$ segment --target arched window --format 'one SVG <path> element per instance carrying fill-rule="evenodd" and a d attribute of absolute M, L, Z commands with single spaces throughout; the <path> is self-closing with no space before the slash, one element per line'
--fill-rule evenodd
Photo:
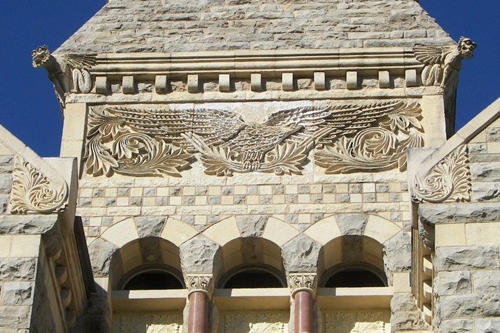
<path fill-rule="evenodd" d="M 271 269 L 267 269 L 258 267 L 247 268 L 241 269 L 230 275 L 229 276 L 222 285 L 222 288 L 280 288 L 284 287 L 283 281 L 279 277 L 276 273 L 271 271 Z"/>
<path fill-rule="evenodd" d="M 323 286 L 328 288 L 347 287 L 382 287 L 386 286 L 386 280 L 383 274 L 378 272 L 374 269 L 364 266 L 351 266 L 340 269 L 335 270 L 326 280 Z"/>
<path fill-rule="evenodd" d="M 129 277 L 122 285 L 123 287 L 120 289 L 127 290 L 149 290 L 172 289 L 182 289 L 184 288 L 182 283 L 175 275 L 168 271 L 164 269 L 149 269 L 147 270 L 142 270 Z"/>

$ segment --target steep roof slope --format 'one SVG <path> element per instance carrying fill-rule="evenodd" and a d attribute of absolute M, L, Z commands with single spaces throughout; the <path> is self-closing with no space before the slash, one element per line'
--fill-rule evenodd
<path fill-rule="evenodd" d="M 111 0 L 104 7 L 58 49 L 57 53 L 163 52 L 194 51 L 238 49 L 248 50 L 289 49 L 319 49 L 390 46 L 411 46 L 416 43 L 427 44 L 452 44 L 452 39 L 414 0 L 231 0 Z"/>

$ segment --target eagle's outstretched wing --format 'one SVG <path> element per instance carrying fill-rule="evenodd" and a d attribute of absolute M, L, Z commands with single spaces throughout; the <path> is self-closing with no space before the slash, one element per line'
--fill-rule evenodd
<path fill-rule="evenodd" d="M 106 108 L 105 111 L 110 114 L 115 116 L 129 126 L 140 132 L 148 134 L 164 140 L 182 148 L 191 148 L 191 146 L 181 134 L 195 134 L 203 138 L 204 142 L 208 145 L 218 145 L 234 137 L 245 125 L 239 115 L 230 111 L 198 108 L 188 109 L 172 109 L 168 108 L 158 109 L 140 109 L 132 107 L 125 107 L 115 106 Z"/>
<path fill-rule="evenodd" d="M 87 70 L 93 67 L 96 63 L 95 55 L 78 55 L 68 54 L 63 57 L 64 61 L 72 68 L 77 69 L 87 69 Z"/>
<path fill-rule="evenodd" d="M 329 116 L 330 105 L 325 105 L 321 106 L 302 106 L 290 109 L 280 110 L 268 116 L 264 123 L 265 126 L 276 127 L 286 127 L 290 128 L 299 127 L 303 127 L 305 131 L 310 132 L 317 130 L 319 126 L 325 123 L 325 119 Z"/>
<path fill-rule="evenodd" d="M 333 105 L 330 110 L 330 114 L 326 121 L 326 126 L 331 129 L 322 141 L 325 142 L 332 142 L 336 140 L 339 135 L 348 135 L 357 133 L 361 130 L 372 126 L 381 118 L 390 114 L 395 114 L 402 111 L 408 104 L 403 101 L 399 101 L 389 100 L 391 101 L 386 101 L 363 104 L 345 104 Z"/>
<path fill-rule="evenodd" d="M 442 64 L 446 55 L 446 49 L 435 47 L 418 45 L 413 48 L 416 59 L 422 63 L 429 65 L 434 64 Z"/>

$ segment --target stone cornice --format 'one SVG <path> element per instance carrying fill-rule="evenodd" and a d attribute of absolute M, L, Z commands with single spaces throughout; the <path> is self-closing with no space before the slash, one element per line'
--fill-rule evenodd
<path fill-rule="evenodd" d="M 284 71 L 303 72 L 320 70 L 327 71 L 370 69 L 377 70 L 385 68 L 389 69 L 400 68 L 419 68 L 423 65 L 414 58 L 413 48 L 359 48 L 320 50 L 294 50 L 232 51 L 187 52 L 169 53 L 121 53 L 99 54 L 95 56 L 96 64 L 90 72 L 95 75 L 101 75 L 113 73 L 128 74 L 167 73 L 171 74 L 180 73 L 217 73 L 225 72 L 232 73 L 239 72 L 243 73 Z M 63 57 L 55 55 L 56 59 Z"/>

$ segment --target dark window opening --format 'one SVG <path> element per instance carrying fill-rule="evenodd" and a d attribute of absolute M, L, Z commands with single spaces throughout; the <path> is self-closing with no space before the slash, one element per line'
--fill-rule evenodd
<path fill-rule="evenodd" d="M 329 288 L 346 287 L 384 287 L 385 283 L 379 276 L 374 273 L 367 270 L 361 269 L 348 269 L 339 272 L 330 277 L 326 282 L 325 287 Z"/>
<path fill-rule="evenodd" d="M 148 272 L 141 273 L 135 276 L 128 281 L 123 288 L 125 290 L 147 290 L 170 289 L 183 289 L 182 283 L 173 275 L 167 272 L 161 271 L 146 271 Z"/>
<path fill-rule="evenodd" d="M 278 278 L 272 274 L 266 271 L 260 270 L 247 270 L 238 273 L 234 275 L 224 284 L 223 288 L 282 288 L 283 286 L 282 282 Z"/>

